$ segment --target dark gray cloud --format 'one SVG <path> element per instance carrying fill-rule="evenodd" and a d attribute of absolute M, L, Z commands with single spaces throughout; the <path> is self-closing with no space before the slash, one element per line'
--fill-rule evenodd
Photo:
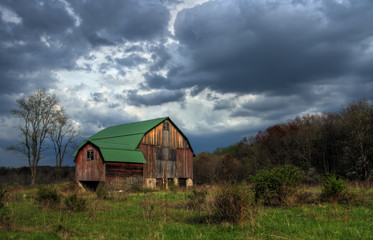
<path fill-rule="evenodd" d="M 307 85 L 312 84 L 318 85 L 322 79 L 327 84 L 340 82 L 344 76 L 352 76 L 361 83 L 372 83 L 371 75 L 373 62 L 372 49 L 373 29 L 370 24 L 373 20 L 373 2 L 368 0 L 362 1 L 345 1 L 344 5 L 333 1 L 281 1 L 271 4 L 261 1 L 230 0 L 232 1 L 211 1 L 191 9 L 186 9 L 178 14 L 175 24 L 176 39 L 180 44 L 179 51 L 185 58 L 184 64 L 175 66 L 168 72 L 168 76 L 164 78 L 154 76 L 147 78 L 148 86 L 173 89 L 195 86 L 199 88 L 208 88 L 222 92 L 251 93 L 265 93 L 273 95 L 304 94 L 308 92 Z"/>
<path fill-rule="evenodd" d="M 98 103 L 102 102 L 106 102 L 108 101 L 104 94 L 99 92 L 94 92 L 96 93 L 91 93 L 91 97 L 94 102 Z"/>
<path fill-rule="evenodd" d="M 166 7 L 159 2 L 158 3 L 151 0 L 145 0 L 141 1 L 131 0 L 124 1 L 118 0 L 96 1 L 77 1 L 71 0 L 70 4 L 81 19 L 81 29 L 83 34 L 93 46 L 120 43 L 126 40 L 134 41 L 145 40 L 149 41 L 155 38 L 161 37 L 168 32 L 167 25 L 170 15 Z"/>
<path fill-rule="evenodd" d="M 298 96 L 278 96 L 276 97 L 264 97 L 257 99 L 248 101 L 244 104 L 240 105 L 233 110 L 230 115 L 232 117 L 254 117 L 267 120 L 265 121 L 286 121 L 291 118 L 295 117 L 297 114 L 309 109 L 310 106 L 308 104 L 302 97 Z"/>
<path fill-rule="evenodd" d="M 65 45 L 72 41 L 66 31 L 73 26 L 74 22 L 60 1 L 48 1 L 42 4 L 38 1 L 3 1 L 0 6 L 11 11 L 20 19 L 18 23 L 6 21 L 3 15 L 0 21 L 0 89 L 0 93 L 23 92 L 29 92 L 30 89 L 51 87 L 56 80 L 51 72 L 51 69 L 60 68 L 71 69 L 74 65 L 74 61 L 81 52 L 77 49 L 79 42 L 74 46 L 70 46 L 72 50 L 66 51 Z"/>
<path fill-rule="evenodd" d="M 159 40 L 168 34 L 167 26 L 169 18 L 169 12 L 160 2 L 144 1 L 99 1 L 95 2 L 83 1 L 72 1 L 66 4 L 61 1 L 54 0 L 50 1 L 37 0 L 7 1 L 0 2 L 0 7 L 12 12 L 20 19 L 18 23 L 4 20 L 5 16 L 1 15 L 0 24 L 0 92 L 30 92 L 36 88 L 47 88 L 52 87 L 56 81 L 51 71 L 60 69 L 71 70 L 76 68 L 76 60 L 86 55 L 97 46 L 122 43 L 129 41 L 148 40 L 146 41 Z M 119 64 L 127 64 L 132 66 L 144 60 L 134 55 L 129 60 L 119 60 Z"/>
<path fill-rule="evenodd" d="M 174 102 L 178 102 L 182 101 L 185 96 L 185 92 L 181 90 L 176 91 L 162 90 L 152 93 L 143 94 L 139 94 L 137 90 L 129 90 L 131 91 L 124 92 L 125 96 L 125 97 L 129 102 L 131 105 L 140 106 L 142 105 L 147 106 L 152 106 L 161 105 L 165 103 Z"/>

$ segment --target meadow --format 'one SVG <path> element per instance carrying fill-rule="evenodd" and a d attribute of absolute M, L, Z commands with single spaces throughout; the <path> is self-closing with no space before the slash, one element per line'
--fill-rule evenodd
<path fill-rule="evenodd" d="M 285 206 L 266 206 L 254 201 L 252 192 L 249 185 L 242 185 L 249 203 L 243 212 L 244 216 L 243 221 L 236 223 L 227 220 L 223 220 L 217 216 L 215 203 L 218 192 L 227 185 L 198 186 L 187 189 L 172 187 L 168 190 L 157 190 L 151 191 L 140 188 L 135 188 L 112 192 L 107 191 L 100 195 L 93 191 L 77 189 L 73 183 L 65 183 L 51 185 L 59 195 L 59 200 L 53 203 L 43 204 L 39 196 L 40 186 L 26 187 L 8 187 L 2 199 L 3 205 L 0 212 L 0 239 L 181 239 L 373 239 L 373 188 L 367 188 L 349 185 L 349 189 L 355 195 L 355 200 L 350 202 L 325 202 L 319 200 L 321 186 L 302 187 L 292 197 Z M 82 201 L 74 207 L 66 199 L 73 199 L 73 195 Z"/>

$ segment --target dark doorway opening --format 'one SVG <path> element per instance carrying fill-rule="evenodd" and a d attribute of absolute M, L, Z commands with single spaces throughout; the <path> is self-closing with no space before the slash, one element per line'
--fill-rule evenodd
<path fill-rule="evenodd" d="M 92 191 L 96 191 L 97 188 L 100 182 L 101 181 L 79 181 L 85 189 L 91 190 Z"/>

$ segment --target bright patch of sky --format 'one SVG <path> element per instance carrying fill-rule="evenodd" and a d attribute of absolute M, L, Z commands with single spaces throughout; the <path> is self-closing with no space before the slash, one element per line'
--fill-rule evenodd
<path fill-rule="evenodd" d="M 9 9 L 5 7 L 0 5 L 0 7 L 1 19 L 6 22 L 11 23 L 18 24 L 22 22 L 22 20 L 14 11 L 10 10 Z"/>

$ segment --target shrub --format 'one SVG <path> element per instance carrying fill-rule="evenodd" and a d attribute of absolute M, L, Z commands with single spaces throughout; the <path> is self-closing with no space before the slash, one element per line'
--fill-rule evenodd
<path fill-rule="evenodd" d="M 347 187 L 344 181 L 338 177 L 334 174 L 324 176 L 322 185 L 323 185 L 322 191 L 320 196 L 322 200 L 330 201 L 337 200 L 342 200 L 346 197 L 347 193 Z"/>
<path fill-rule="evenodd" d="M 205 203 L 207 194 L 207 191 L 203 189 L 199 191 L 198 192 L 195 188 L 188 196 L 189 201 L 188 202 L 187 204 L 189 208 L 196 209 L 202 209 Z"/>
<path fill-rule="evenodd" d="M 307 191 L 303 189 L 299 189 L 294 195 L 294 198 L 292 198 L 293 201 L 299 204 L 309 204 L 318 202 L 319 199 L 318 198 L 317 194 Z"/>
<path fill-rule="evenodd" d="M 11 217 L 9 209 L 5 206 L 1 206 L 3 207 L 0 207 L 0 230 L 3 226 L 6 229 L 10 230 L 11 228 Z"/>
<path fill-rule="evenodd" d="M 277 167 L 269 170 L 261 170 L 253 177 L 251 179 L 255 196 L 255 200 L 256 204 L 261 199 L 265 205 L 282 205 L 286 204 L 287 198 L 296 192 L 296 188 L 303 178 L 303 176 L 298 168 L 294 166 L 290 165 L 286 165 L 281 167 Z"/>
<path fill-rule="evenodd" d="M 169 180 L 168 183 L 168 187 L 171 192 L 175 194 L 176 194 L 178 190 L 178 186 L 176 185 L 175 184 L 173 180 Z"/>
<path fill-rule="evenodd" d="M 60 199 L 61 201 L 60 195 L 57 191 L 56 187 L 55 187 L 51 185 L 42 185 L 38 187 L 36 199 L 40 203 L 42 207 L 55 208 L 60 204 Z"/>
<path fill-rule="evenodd" d="M 10 213 L 9 209 L 5 206 L 5 203 L 4 203 L 6 195 L 8 192 L 8 190 L 6 188 L 2 187 L 0 187 L 0 228 L 1 230 L 1 226 L 7 229 L 11 229 L 11 220 Z"/>
<path fill-rule="evenodd" d="M 111 192 L 109 188 L 109 186 L 104 183 L 101 182 L 97 187 L 96 192 L 97 198 L 102 200 L 103 199 L 107 199 L 105 200 L 112 199 Z"/>
<path fill-rule="evenodd" d="M 71 195 L 67 197 L 66 196 L 64 203 L 66 207 L 70 210 L 75 211 L 83 211 L 85 210 L 87 205 L 86 200 L 81 197 L 78 196 L 77 193 L 75 193 Z"/>
<path fill-rule="evenodd" d="M 119 190 L 117 191 L 112 193 L 112 200 L 117 201 L 115 202 L 123 201 L 127 200 L 129 197 L 129 195 L 127 191 L 123 190 Z"/>
<path fill-rule="evenodd" d="M 214 200 L 214 209 L 215 215 L 219 221 L 227 221 L 234 224 L 240 224 L 246 219 L 248 211 L 249 205 L 249 198 L 246 189 L 242 186 L 234 184 L 230 185 L 226 184 L 227 185 L 223 185 L 219 188 Z"/>
<path fill-rule="evenodd" d="M 6 188 L 2 187 L 0 187 L 0 209 L 1 209 L 5 206 L 4 203 L 5 197 L 8 191 Z"/>
<path fill-rule="evenodd" d="M 136 193 L 145 193 L 150 192 L 153 190 L 143 187 L 143 185 L 141 183 L 137 182 L 133 182 L 130 186 L 128 190 L 129 192 Z"/>
<path fill-rule="evenodd" d="M 63 184 L 60 189 L 61 192 L 64 193 L 68 194 L 76 192 L 78 190 L 78 186 L 76 182 L 70 182 L 66 184 Z"/>

